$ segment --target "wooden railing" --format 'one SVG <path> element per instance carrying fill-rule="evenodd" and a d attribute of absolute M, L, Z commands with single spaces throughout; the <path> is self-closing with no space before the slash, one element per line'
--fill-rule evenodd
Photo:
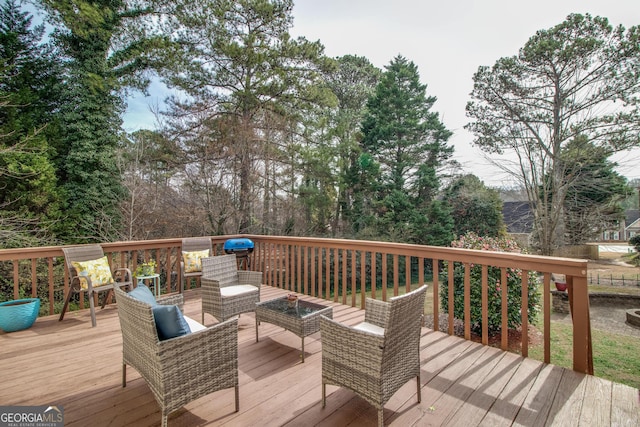
<path fill-rule="evenodd" d="M 564 274 L 567 279 L 573 325 L 573 370 L 593 374 L 593 369 L 586 261 L 562 258 L 383 242 L 313 238 L 249 235 L 212 237 L 215 254 L 223 254 L 222 245 L 229 238 L 246 237 L 254 242 L 255 248 L 249 257 L 248 268 L 263 272 L 264 284 L 354 306 L 365 307 L 365 296 L 385 300 L 429 279 L 433 297 L 434 329 L 439 330 L 440 288 L 440 275 L 448 277 L 448 289 L 453 290 L 453 266 L 457 263 L 463 265 L 465 270 L 464 292 L 465 296 L 464 338 L 471 339 L 469 270 L 475 265 L 482 265 L 482 306 L 483 324 L 481 340 L 486 345 L 490 339 L 486 328 L 487 304 L 487 267 L 498 267 L 505 279 L 508 269 L 522 269 L 521 282 L 521 352 L 527 358 L 529 344 L 527 306 L 529 272 L 534 272 L 542 278 L 542 309 L 544 361 L 550 363 L 551 345 L 550 340 L 551 274 Z M 68 288 L 68 274 L 63 268 L 61 247 L 0 250 L 0 267 L 3 274 L 11 273 L 12 279 L 3 283 L 12 282 L 14 299 L 27 295 L 48 297 L 48 313 L 53 314 L 61 303 Z M 126 266 L 134 270 L 139 262 L 150 259 L 156 260 L 165 292 L 179 292 L 181 238 L 159 240 L 105 243 L 101 245 L 114 266 Z M 505 351 L 508 345 L 506 295 L 502 300 L 502 325 L 501 346 Z M 448 298 L 448 333 L 453 334 L 454 298 Z M 84 298 L 79 298 L 79 308 L 84 308 Z M 441 270 L 445 263 L 448 270 Z"/>

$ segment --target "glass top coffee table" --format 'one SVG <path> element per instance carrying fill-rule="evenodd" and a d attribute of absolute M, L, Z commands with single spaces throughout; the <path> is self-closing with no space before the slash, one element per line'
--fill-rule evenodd
<path fill-rule="evenodd" d="M 284 328 L 292 332 L 302 339 L 301 356 L 302 362 L 304 362 L 304 338 L 319 331 L 320 320 L 320 316 L 325 316 L 332 319 L 332 307 L 319 304 L 303 300 L 299 298 L 294 302 L 290 302 L 286 297 L 287 296 L 257 303 L 255 312 L 256 324 L 256 342 L 258 342 L 258 327 L 260 322 L 267 322 Z"/>

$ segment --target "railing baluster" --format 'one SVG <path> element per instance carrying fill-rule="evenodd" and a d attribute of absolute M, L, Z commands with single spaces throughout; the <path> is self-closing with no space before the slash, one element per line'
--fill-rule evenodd
<path fill-rule="evenodd" d="M 433 331 L 439 331 L 439 306 L 440 302 L 439 297 L 439 260 L 433 258 L 432 263 L 432 278 L 433 312 Z M 424 282 L 424 258 L 420 256 L 419 261 L 419 283 L 421 286 Z"/>
<path fill-rule="evenodd" d="M 383 301 L 387 301 L 387 290 L 388 282 L 387 284 L 388 272 L 388 268 L 387 264 L 388 258 L 388 254 L 382 252 L 381 257 L 381 263 L 382 287 L 381 291 L 382 295 L 381 297 Z M 394 270 L 394 277 L 396 272 Z"/>
<path fill-rule="evenodd" d="M 340 249 L 334 247 L 333 252 L 333 302 L 338 302 L 340 287 L 340 282 L 338 279 L 340 276 L 340 272 L 338 260 L 340 256 Z"/>
<path fill-rule="evenodd" d="M 325 271 L 325 282 L 324 280 L 325 288 L 325 295 L 324 299 L 330 300 L 331 290 L 331 272 L 330 263 L 331 253 L 331 249 L 327 247 L 324 249 Z"/>
<path fill-rule="evenodd" d="M 320 247 L 319 246 L 317 254 L 318 254 L 317 259 L 317 295 L 319 298 L 323 298 L 323 285 L 324 281 L 322 273 L 323 273 L 324 248 Z"/>
<path fill-rule="evenodd" d="M 504 267 L 502 267 L 500 272 L 501 272 L 500 284 L 501 288 L 501 350 L 508 350 L 508 282 L 507 269 Z"/>
<path fill-rule="evenodd" d="M 411 257 L 407 255 L 406 257 L 405 255 L 405 292 L 409 292 L 411 290 L 412 276 L 412 270 Z"/>
<path fill-rule="evenodd" d="M 55 300 L 54 289 L 54 282 L 53 261 L 53 257 L 47 257 L 48 275 L 48 281 L 49 287 L 48 291 L 49 301 L 49 314 L 54 314 L 54 304 Z"/>
<path fill-rule="evenodd" d="M 165 253 L 165 284 L 166 292 L 169 293 L 172 291 L 173 285 L 172 281 L 173 277 L 171 273 L 172 271 L 172 267 L 171 258 L 172 248 L 166 248 Z"/>
<path fill-rule="evenodd" d="M 351 292 L 351 305 L 364 307 L 366 296 L 387 300 L 392 287 L 394 296 L 400 293 L 401 275 L 400 259 L 403 259 L 405 291 L 410 291 L 413 284 L 413 259 L 417 262 L 417 279 L 420 285 L 425 281 L 425 260 L 430 259 L 432 264 L 434 329 L 439 330 L 440 296 L 439 268 L 442 260 L 447 260 L 449 334 L 455 334 L 454 308 L 464 308 L 464 338 L 470 338 L 470 289 L 477 284 L 471 281 L 471 265 L 482 265 L 481 289 L 482 295 L 482 343 L 488 343 L 487 319 L 489 307 L 488 302 L 496 292 L 501 293 L 501 348 L 508 349 L 508 269 L 524 269 L 520 284 L 522 335 L 522 354 L 527 356 L 529 343 L 528 330 L 529 271 L 542 275 L 544 286 L 542 304 L 544 331 L 544 360 L 549 363 L 551 356 L 550 327 L 551 304 L 550 289 L 551 273 L 564 274 L 568 280 L 574 339 L 574 371 L 592 372 L 592 354 L 588 302 L 586 261 L 516 254 L 505 256 L 495 252 L 381 242 L 272 236 L 242 235 L 242 236 L 211 236 L 215 254 L 222 254 L 222 245 L 227 238 L 246 237 L 254 240 L 255 245 L 249 268 L 263 272 L 263 284 L 348 304 L 347 294 Z M 16 299 L 26 295 L 47 297 L 48 310 L 52 315 L 57 304 L 63 302 L 69 290 L 69 279 L 67 269 L 55 260 L 63 255 L 60 247 L 0 249 L 0 262 L 6 262 L 7 276 L 13 271 L 9 292 Z M 140 260 L 152 257 L 158 261 L 158 273 L 165 273 L 165 285 L 168 292 L 173 291 L 174 273 L 180 278 L 181 238 L 144 241 L 103 243 L 103 248 L 114 267 L 128 267 L 134 271 Z M 456 266 L 464 265 L 464 307 L 455 307 L 454 272 Z M 500 268 L 500 290 L 494 289 L 487 269 Z M 85 291 L 79 297 L 79 308 L 85 308 Z M 40 282 L 47 283 L 48 289 L 39 289 Z M 38 267 L 45 266 L 40 277 Z M 358 302 L 356 295 L 359 291 L 361 298 Z"/>
<path fill-rule="evenodd" d="M 449 335 L 454 335 L 454 261 L 450 260 L 451 261 L 447 261 L 448 267 L 448 331 Z"/>
<path fill-rule="evenodd" d="M 376 273 L 376 264 L 377 252 L 373 252 L 369 253 L 371 254 L 371 261 L 370 265 L 371 269 L 371 298 L 376 299 L 377 278 Z"/>
<path fill-rule="evenodd" d="M 311 296 L 316 296 L 316 248 L 312 246 L 311 248 L 310 246 L 310 258 L 309 256 L 311 271 L 310 273 L 311 277 Z"/>
<path fill-rule="evenodd" d="M 482 265 L 481 270 L 481 302 L 482 324 L 482 337 L 481 337 L 483 345 L 488 345 L 488 265 Z"/>
<path fill-rule="evenodd" d="M 361 272 L 360 279 L 361 277 L 360 284 L 361 306 L 362 310 L 365 308 L 366 292 L 366 254 L 364 250 L 360 250 L 360 256 Z"/>
<path fill-rule="evenodd" d="M 345 305 L 347 304 L 347 270 L 348 270 L 347 266 L 348 262 L 349 254 L 347 249 L 341 249 L 342 255 L 340 258 L 342 269 L 342 304 Z"/>
<path fill-rule="evenodd" d="M 13 280 L 14 284 L 13 287 L 13 291 L 14 299 L 18 299 L 20 298 L 19 291 L 19 260 L 13 260 Z"/>
<path fill-rule="evenodd" d="M 471 336 L 470 324 L 470 302 L 471 299 L 470 294 L 470 273 L 471 267 L 469 263 L 464 263 L 464 336 L 466 340 L 470 340 Z"/>
<path fill-rule="evenodd" d="M 550 363 L 550 326 L 551 296 L 550 285 L 551 273 L 546 272 L 543 276 L 543 309 L 544 347 L 544 362 L 548 364 Z"/>
<path fill-rule="evenodd" d="M 351 306 L 354 307 L 356 306 L 356 283 L 357 278 L 356 261 L 356 250 L 350 250 L 351 262 Z"/>
<path fill-rule="evenodd" d="M 37 259 L 32 257 L 31 262 L 31 297 L 33 298 L 37 297 Z"/>
<path fill-rule="evenodd" d="M 303 265 L 303 261 L 302 246 L 298 245 L 297 248 L 297 260 L 296 264 L 297 270 L 297 292 L 302 293 L 303 293 L 302 270 Z M 306 289 L 306 285 L 304 288 Z"/>
<path fill-rule="evenodd" d="M 523 357 L 528 357 L 528 309 L 521 309 L 521 351 Z M 529 275 L 529 271 L 524 269 L 520 271 L 522 275 L 521 286 L 521 307 L 528 307 Z"/>
<path fill-rule="evenodd" d="M 309 263 L 310 257 L 309 253 L 310 253 L 309 247 L 305 246 L 304 248 L 303 246 L 303 262 L 304 290 L 304 294 L 309 294 Z"/>

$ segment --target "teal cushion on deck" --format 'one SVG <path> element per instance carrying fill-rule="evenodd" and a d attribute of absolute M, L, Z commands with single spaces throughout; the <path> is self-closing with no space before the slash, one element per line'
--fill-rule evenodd
<path fill-rule="evenodd" d="M 136 288 L 129 292 L 128 295 L 132 297 L 148 304 L 153 307 L 157 306 L 157 302 L 153 294 L 148 287 L 140 283 Z"/>
<path fill-rule="evenodd" d="M 178 306 L 174 305 L 155 305 L 153 311 L 159 340 L 164 340 L 188 334 L 191 332 L 190 328 Z"/>

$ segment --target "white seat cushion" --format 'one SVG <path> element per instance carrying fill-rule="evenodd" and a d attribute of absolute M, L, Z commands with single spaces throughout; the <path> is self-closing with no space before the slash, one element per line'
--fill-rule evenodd
<path fill-rule="evenodd" d="M 251 285 L 234 285 L 232 286 L 220 287 L 220 292 L 222 297 L 230 297 L 253 292 L 258 292 L 258 287 Z"/>
<path fill-rule="evenodd" d="M 363 331 L 375 334 L 377 335 L 384 336 L 384 328 L 378 326 L 367 322 L 363 322 L 353 327 L 354 329 Z"/>
<path fill-rule="evenodd" d="M 192 319 L 187 316 L 183 316 L 185 320 L 189 326 L 192 333 L 195 332 L 206 329 L 206 327 L 198 322 Z"/>

